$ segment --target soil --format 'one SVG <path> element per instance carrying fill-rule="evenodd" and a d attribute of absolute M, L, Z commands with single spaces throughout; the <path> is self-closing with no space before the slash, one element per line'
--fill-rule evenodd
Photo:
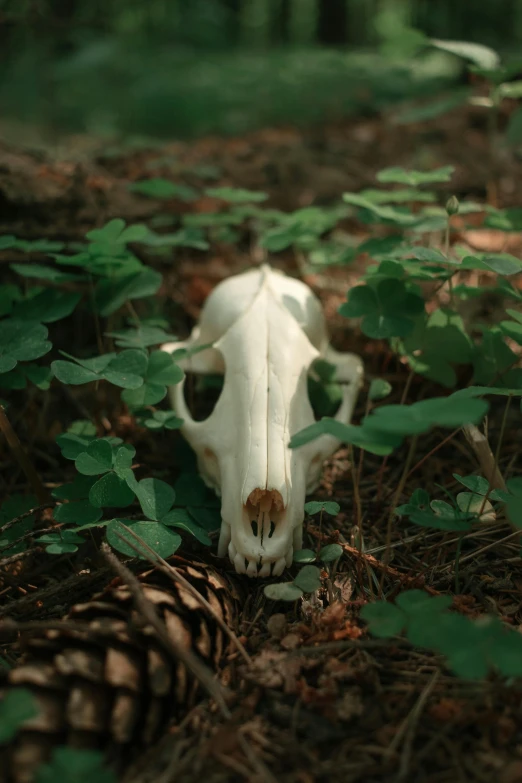
<path fill-rule="evenodd" d="M 322 543 L 340 542 L 346 548 L 335 575 L 327 575 L 335 600 L 326 591 L 292 605 L 266 600 L 260 583 L 248 582 L 249 595 L 237 630 L 253 661 L 249 667 L 233 652 L 218 675 L 230 692 L 231 719 L 226 720 L 210 701 L 200 702 L 179 725 L 169 727 L 162 742 L 134 763 L 123 778 L 125 783 L 239 782 L 282 783 L 409 781 L 417 783 L 487 782 L 516 783 L 522 780 L 522 685 L 494 677 L 478 682 L 454 678 L 438 657 L 401 641 L 370 638 L 358 613 L 371 594 L 392 598 L 403 589 L 414 587 L 453 595 L 453 609 L 473 618 L 491 612 L 516 629 L 521 623 L 522 564 L 519 541 L 507 524 L 485 524 L 464 537 L 459 594 L 455 589 L 456 535 L 393 522 L 390 557 L 384 563 L 390 507 L 420 487 L 440 496 L 437 484 L 456 491 L 453 473 L 470 474 L 478 469 L 477 458 L 461 433 L 438 430 L 420 438 L 402 493 L 395 497 L 404 469 L 407 445 L 386 460 L 368 453 L 357 458 L 361 509 L 354 500 L 352 454 L 342 447 L 327 464 L 317 498 L 337 501 L 342 509 L 336 518 L 308 519 L 304 545 L 314 549 Z M 269 206 L 287 210 L 339 200 L 342 193 L 375 186 L 375 172 L 388 165 L 427 168 L 451 163 L 457 168 L 451 190 L 460 198 L 495 201 L 498 205 L 522 206 L 522 159 L 501 149 L 491 165 L 484 118 L 478 110 L 462 110 L 433 121 L 405 127 L 394 125 L 388 117 L 356 120 L 304 131 L 292 127 L 268 129 L 240 138 L 207 138 L 191 144 L 175 142 L 143 150 L 111 150 L 96 139 L 68 138 L 52 149 L 0 142 L 0 231 L 24 238 L 80 240 L 88 230 L 118 216 L 130 222 L 215 208 L 215 200 L 203 198 L 189 204 L 175 200 L 160 203 L 130 193 L 128 183 L 149 176 L 163 176 L 188 185 L 231 185 L 269 193 Z M 137 470 L 172 482 L 184 461 L 185 449 L 177 433 L 155 434 L 138 427 L 119 400 L 117 389 L 53 386 L 51 394 L 17 392 L 9 396 L 11 421 L 47 489 L 70 479 L 70 467 L 61 459 L 53 438 L 77 418 L 93 418 L 100 435 L 117 435 L 131 441 L 143 463 Z M 73 556 L 50 556 L 34 545 L 13 563 L 0 563 L 2 615 L 22 620 L 57 618 L 109 582 L 112 574 L 100 556 L 96 536 Z M 386 342 L 370 341 L 337 314 L 337 308 L 368 260 L 362 257 L 353 265 L 304 276 L 322 300 L 336 348 L 358 352 L 364 359 L 367 378 L 382 377 L 394 385 L 389 402 L 414 401 L 442 393 L 436 384 L 414 375 L 394 359 Z M 157 300 L 176 334 L 186 335 L 214 284 L 254 263 L 255 249 L 222 245 L 205 252 L 183 249 L 161 269 L 165 279 Z M 498 467 L 505 476 L 520 473 L 520 412 L 514 403 L 508 413 Z M 96 350 L 95 329 L 73 314 L 66 324 L 50 329 L 57 348 Z M 23 474 L 0 438 L 0 482 L 3 496 L 30 491 Z M 456 238 L 475 249 L 505 249 L 505 235 L 456 222 Z M 499 441 L 505 405 L 493 403 L 487 434 L 494 452 Z M 10 262 L 39 262 L 43 257 L 5 250 L 0 255 L 5 282 L 11 282 Z M 270 261 L 291 274 L 298 274 L 298 263 L 291 253 L 282 253 Z M 474 306 L 494 320 L 498 302 L 481 297 Z M 11 664 L 17 662 L 17 646 L 5 645 L 2 654 Z M 49 508 L 39 511 L 40 527 L 53 525 Z M 355 224 L 349 228 L 363 239 L 366 227 Z M 354 420 L 365 414 L 363 393 Z M 520 239 L 515 235 L 509 251 L 520 251 Z M 452 193 L 439 186 L 441 203 Z"/>

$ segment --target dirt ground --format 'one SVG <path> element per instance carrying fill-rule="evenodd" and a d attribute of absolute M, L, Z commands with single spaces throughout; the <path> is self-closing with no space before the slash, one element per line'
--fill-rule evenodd
<path fill-rule="evenodd" d="M 342 508 L 337 518 L 308 522 L 304 545 L 315 549 L 321 541 L 346 545 L 333 586 L 340 600 L 330 604 L 326 593 L 295 604 L 274 604 L 263 596 L 262 585 L 248 581 L 237 632 L 252 659 L 249 666 L 234 652 L 229 655 L 219 676 L 231 693 L 229 720 L 207 700 L 194 707 L 178 725 L 171 725 L 160 744 L 138 758 L 124 776 L 125 783 L 221 782 L 292 783 L 407 781 L 422 783 L 517 783 L 522 780 L 522 692 L 520 683 L 491 678 L 484 682 L 462 681 L 450 675 L 439 658 L 403 643 L 370 638 L 358 616 L 370 588 L 392 598 L 403 588 L 422 587 L 434 595 L 454 591 L 455 535 L 397 522 L 392 531 L 392 558 L 387 566 L 381 559 L 386 542 L 388 512 L 404 466 L 405 446 L 387 460 L 366 453 L 359 463 L 360 513 L 354 498 L 349 450 L 341 448 L 326 466 L 321 486 L 314 498 L 335 500 Z M 116 216 L 131 222 L 151 220 L 158 210 L 157 202 L 128 192 L 129 181 L 160 175 L 188 185 L 223 184 L 268 192 L 268 205 L 285 210 L 337 201 L 343 192 L 375 186 L 375 172 L 390 165 L 424 168 L 452 163 L 456 168 L 452 189 L 459 198 L 494 199 L 499 206 L 522 206 L 522 159 L 501 151 L 496 158 L 496 186 L 492 189 L 484 116 L 475 109 L 409 127 L 395 126 L 386 118 L 370 118 L 302 131 L 292 127 L 263 130 L 240 138 L 209 138 L 190 144 L 175 142 L 150 149 L 110 151 L 99 141 L 75 136 L 53 146 L 0 142 L 0 231 L 24 238 L 81 239 L 86 231 Z M 46 485 L 51 488 L 68 479 L 53 438 L 74 419 L 94 416 L 101 434 L 115 434 L 131 441 L 153 474 L 172 481 L 184 459 L 178 434 L 155 434 L 136 426 L 113 391 L 100 387 L 95 398 L 89 387 L 56 387 L 51 394 L 19 393 L 12 401 L 13 423 Z M 35 547 L 27 557 L 5 566 L 0 574 L 1 615 L 22 621 L 57 618 L 107 584 L 112 576 L 92 541 L 73 556 L 51 557 Z M 521 624 L 522 563 L 519 545 L 508 526 L 486 525 L 464 537 L 460 593 L 454 596 L 454 609 L 473 618 L 491 612 L 515 628 Z M 335 312 L 365 262 L 305 277 L 323 301 L 335 346 L 362 354 L 368 379 L 382 377 L 394 384 L 389 402 L 414 401 L 440 393 L 440 388 L 398 364 L 383 341 L 369 341 Z M 254 253 L 249 247 L 214 246 L 208 251 L 180 249 L 171 263 L 161 266 L 165 282 L 158 296 L 176 334 L 185 335 L 216 282 L 251 265 Z M 420 439 L 402 498 L 421 487 L 435 494 L 439 484 L 450 488 L 454 471 L 465 475 L 477 470 L 477 461 L 462 434 L 436 431 Z M 512 406 L 499 469 L 516 473 L 520 446 L 519 406 Z M 23 475 L 0 442 L 1 495 L 28 491 Z M 505 239 L 496 232 L 461 228 L 458 238 L 477 249 L 501 250 Z M 73 315 L 70 333 L 52 335 L 59 348 L 70 342 L 95 345 L 95 335 Z M 212 199 L 202 198 L 189 204 L 174 200 L 160 204 L 162 215 L 213 209 Z M 489 421 L 489 442 L 497 444 L 503 409 L 493 406 Z M 20 251 L 0 250 L 0 266 L 9 282 L 8 263 L 27 260 Z M 274 265 L 296 275 L 296 260 L 287 251 L 273 259 Z M 496 303 L 485 298 L 475 305 L 494 318 Z M 6 644 L 2 654 L 15 663 L 17 648 Z M 361 554 L 355 542 L 361 530 L 366 552 Z M 354 420 L 365 414 L 363 393 Z M 42 527 L 50 523 L 50 511 L 41 512 Z M 363 239 L 365 226 L 352 225 L 351 229 Z M 227 570 L 229 565 L 209 556 L 218 567 Z M 510 251 L 520 249 L 517 236 Z M 442 204 L 449 194 L 441 187 Z"/>

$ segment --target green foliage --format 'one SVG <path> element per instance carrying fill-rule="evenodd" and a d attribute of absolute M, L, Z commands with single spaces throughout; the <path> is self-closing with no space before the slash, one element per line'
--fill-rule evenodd
<path fill-rule="evenodd" d="M 74 424 L 67 433 L 58 436 L 57 441 L 65 458 L 74 461 L 77 473 L 73 480 L 53 490 L 54 499 L 66 502 L 56 507 L 53 513 L 55 519 L 62 527 L 39 538 L 38 543 L 44 544 L 49 554 L 74 553 L 83 542 L 81 532 L 94 527 L 106 527 L 107 540 L 115 548 L 127 556 L 135 556 L 136 552 L 127 544 L 120 537 L 131 538 L 121 525 L 126 525 L 162 557 L 168 557 L 176 551 L 181 543 L 181 536 L 172 529 L 183 530 L 205 546 L 212 544 L 209 535 L 220 527 L 219 503 L 197 474 L 185 473 L 180 475 L 174 488 L 158 478 L 145 478 L 139 481 L 134 476 L 132 465 L 136 453 L 134 447 L 124 443 L 118 438 L 96 438 L 91 423 L 79 421 Z M 144 518 L 140 520 L 119 518 L 104 520 L 106 509 L 127 507 L 138 501 Z"/>
<path fill-rule="evenodd" d="M 208 188 L 204 191 L 206 195 L 215 198 L 221 199 L 230 203 L 240 204 L 251 203 L 259 203 L 265 201 L 268 197 L 267 193 L 252 191 L 235 187 L 219 187 L 217 188 Z"/>
<path fill-rule="evenodd" d="M 299 572 L 294 580 L 290 582 L 281 582 L 264 586 L 264 593 L 267 598 L 276 601 L 294 601 L 302 598 L 305 593 L 312 593 L 318 590 L 321 586 L 321 574 L 320 569 L 315 566 L 309 565 L 305 565 Z"/>
<path fill-rule="evenodd" d="M 453 166 L 445 166 L 440 168 L 429 171 L 425 171 L 407 170 L 401 167 L 392 167 L 381 170 L 377 175 L 377 180 L 382 183 L 393 183 L 407 185 L 415 188 L 427 184 L 449 182 L 455 170 Z M 415 194 L 409 200 L 415 200 Z"/>
<path fill-rule="evenodd" d="M 29 534 L 34 529 L 35 518 L 34 514 L 26 515 L 30 510 L 38 506 L 38 502 L 35 496 L 31 495 L 22 495 L 16 494 L 4 501 L 0 507 L 0 551 L 3 556 L 8 556 L 16 554 L 25 550 L 27 547 L 26 541 L 18 541 L 23 537 Z M 25 517 L 12 524 L 14 520 L 23 515 Z"/>
<path fill-rule="evenodd" d="M 145 349 L 149 347 L 159 345 L 165 342 L 176 340 L 176 336 L 168 333 L 159 327 L 149 326 L 140 324 L 139 326 L 118 331 L 106 333 L 108 337 L 113 338 L 117 347 L 128 349 Z"/>
<path fill-rule="evenodd" d="M 136 541 L 125 534 L 122 524 L 127 526 L 156 552 L 165 558 L 173 554 L 181 544 L 181 537 L 170 528 L 177 528 L 183 530 L 191 535 L 204 545 L 210 545 L 211 541 L 207 532 L 209 525 L 205 515 L 188 508 L 173 508 L 177 493 L 171 486 L 156 478 L 144 479 L 137 482 L 130 470 L 126 472 L 126 482 L 136 496 L 146 519 L 138 521 L 121 519 L 112 519 L 107 528 L 107 539 L 112 546 L 127 555 L 136 556 L 136 552 L 126 543 L 121 540 L 122 534 L 136 546 Z M 203 501 L 199 493 L 196 502 Z M 213 529 L 212 521 L 209 529 Z"/>
<path fill-rule="evenodd" d="M 388 339 L 394 337 L 404 337 L 413 331 L 415 324 L 415 317 L 424 311 L 424 301 L 419 295 L 410 291 L 404 281 L 392 277 L 378 281 L 375 285 L 357 286 L 348 291 L 347 303 L 340 306 L 339 312 L 347 318 L 357 318 L 362 317 L 361 329 L 366 336 L 376 339 Z"/>
<path fill-rule="evenodd" d="M 39 768 L 36 777 L 36 783 L 55 783 L 59 781 L 63 783 L 92 783 L 93 779 L 100 783 L 116 783 L 117 779 L 114 772 L 105 767 L 104 755 L 100 751 L 77 749 L 66 746 L 55 748 L 50 761 Z"/>
<path fill-rule="evenodd" d="M 290 441 L 290 448 L 298 448 L 312 441 L 323 434 L 332 435 L 345 443 L 352 444 L 372 453 L 384 456 L 393 452 L 402 442 L 402 436 L 394 434 L 370 429 L 363 426 L 347 425 L 329 417 L 325 417 L 302 430 L 293 436 Z"/>
<path fill-rule="evenodd" d="M 415 372 L 439 383 L 448 388 L 453 388 L 457 383 L 457 376 L 453 365 L 471 363 L 474 355 L 473 344 L 466 331 L 463 320 L 458 314 L 450 310 L 437 309 L 426 317 L 417 321 L 414 331 L 402 342 L 401 351 L 407 356 L 409 365 Z"/>
<path fill-rule="evenodd" d="M 51 365 L 52 370 L 57 378 L 63 383 L 71 385 L 79 385 L 94 381 L 105 380 L 125 390 L 122 394 L 122 398 L 131 408 L 136 409 L 157 404 L 167 395 L 167 385 L 179 383 L 183 377 L 183 372 L 175 362 L 171 354 L 158 350 L 148 353 L 142 348 L 125 348 L 119 353 L 109 353 L 89 359 L 78 359 L 62 351 L 62 355 L 66 356 L 73 361 L 54 360 Z M 153 337 L 149 333 L 148 338 L 155 341 L 159 335 L 156 331 Z M 134 340 L 145 339 L 132 335 Z M 165 416 L 165 423 L 170 420 Z"/>
<path fill-rule="evenodd" d="M 37 716 L 39 712 L 35 699 L 30 690 L 23 688 L 17 688 L 8 691 L 3 697 L 0 703 L 0 745 L 10 742 L 15 736 L 19 728 L 27 721 Z"/>
<path fill-rule="evenodd" d="M 453 601 L 450 596 L 431 597 L 419 590 L 411 590 L 400 594 L 394 603 L 379 601 L 366 605 L 361 612 L 361 617 L 369 623 L 369 632 L 380 638 L 390 638 L 405 632 L 407 639 L 415 646 L 423 647 L 445 656 L 448 666 L 456 675 L 465 679 L 484 679 L 492 670 L 504 677 L 522 677 L 522 637 L 513 629 L 506 627 L 495 617 L 484 617 L 474 621 L 466 617 L 447 611 Z"/>
<path fill-rule="evenodd" d="M 293 562 L 300 564 L 308 564 L 318 560 L 326 564 L 335 561 L 341 557 L 343 553 L 343 548 L 338 544 L 329 544 L 322 547 L 317 554 L 309 549 L 298 550 L 294 553 Z"/>
<path fill-rule="evenodd" d="M 153 351 L 148 357 L 142 383 L 139 388 L 126 390 L 122 395 L 122 399 L 130 406 L 134 408 L 156 404 L 166 396 L 167 386 L 179 383 L 182 379 L 184 374 L 171 355 L 163 351 Z"/>
<path fill-rule="evenodd" d="M 338 503 L 331 501 L 310 501 L 306 503 L 304 508 L 306 513 L 313 515 L 320 513 L 325 512 L 335 517 L 340 511 L 340 507 Z"/>
<path fill-rule="evenodd" d="M 328 231 L 334 228 L 338 221 L 346 215 L 346 210 L 341 207 L 332 208 L 306 207 L 289 214 L 279 213 L 275 221 L 276 225 L 262 232 L 260 236 L 260 245 L 270 252 L 279 252 L 293 246 L 299 249 L 312 250 L 316 248 L 319 238 Z"/>
<path fill-rule="evenodd" d="M 390 394 L 392 390 L 391 384 L 386 380 L 377 378 L 371 381 L 369 390 L 368 395 L 370 401 L 374 402 L 382 400 Z"/>
<path fill-rule="evenodd" d="M 38 321 L 9 318 L 0 322 L 0 373 L 6 373 L 15 368 L 19 361 L 29 361 L 39 358 L 48 353 L 52 346 L 48 339 L 48 329 Z"/>
<path fill-rule="evenodd" d="M 129 189 L 134 192 L 153 198 L 160 199 L 178 199 L 185 202 L 193 201 L 197 196 L 197 192 L 192 188 L 181 183 L 175 183 L 163 178 L 152 178 L 141 182 L 133 183 Z"/>
<path fill-rule="evenodd" d="M 460 427 L 464 424 L 479 422 L 487 412 L 488 406 L 484 400 L 472 399 L 463 399 L 456 394 L 451 396 L 424 400 L 410 405 L 391 405 L 376 407 L 363 421 L 363 425 L 367 430 L 401 436 L 422 434 L 437 426 L 448 428 Z"/>

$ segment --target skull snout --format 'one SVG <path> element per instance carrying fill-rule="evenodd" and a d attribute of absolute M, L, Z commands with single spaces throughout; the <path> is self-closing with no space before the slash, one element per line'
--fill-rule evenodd
<path fill-rule="evenodd" d="M 293 555 L 292 540 L 292 532 L 288 523 L 287 514 L 281 493 L 276 490 L 256 488 L 249 495 L 243 507 L 241 526 L 232 531 L 232 538 L 228 547 L 229 555 L 237 570 L 250 576 L 261 576 L 280 575 L 286 566 L 291 564 Z"/>

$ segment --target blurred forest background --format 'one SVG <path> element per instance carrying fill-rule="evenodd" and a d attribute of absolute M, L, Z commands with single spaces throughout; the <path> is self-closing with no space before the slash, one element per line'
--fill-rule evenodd
<path fill-rule="evenodd" d="M 2 116 L 43 126 L 52 132 L 67 131 L 114 135 L 192 137 L 207 133 L 240 133 L 263 125 L 333 120 L 355 113 L 373 112 L 405 98 L 413 98 L 466 80 L 462 60 L 424 46 L 421 33 L 430 37 L 470 41 L 492 46 L 508 59 L 522 52 L 522 0 L 146 0 L 1 0 L 0 5 L 0 101 Z"/>

